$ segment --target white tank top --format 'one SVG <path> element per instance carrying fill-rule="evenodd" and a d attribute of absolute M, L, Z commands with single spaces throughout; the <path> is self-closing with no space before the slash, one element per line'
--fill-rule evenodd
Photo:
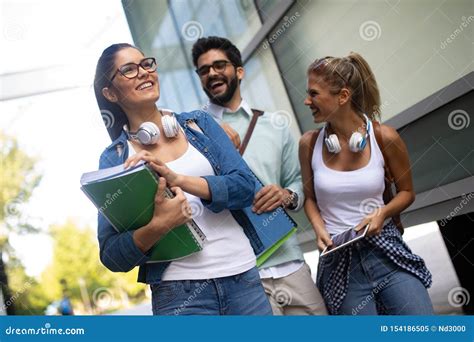
<path fill-rule="evenodd" d="M 331 169 L 325 165 L 322 156 L 325 132 L 325 128 L 322 128 L 318 136 L 313 153 L 311 165 L 314 173 L 314 188 L 318 206 L 327 230 L 331 235 L 342 232 L 360 223 L 364 217 L 372 213 L 374 209 L 384 206 L 383 198 L 384 184 L 384 160 L 372 130 L 369 134 L 371 152 L 369 161 L 367 165 L 359 169 L 352 171 L 339 171 Z"/>
<path fill-rule="evenodd" d="M 239 274 L 248 270 L 256 265 L 256 258 L 249 241 L 242 228 L 233 217 L 229 210 L 224 210 L 219 213 L 215 213 L 205 208 L 198 197 L 184 193 L 193 211 L 193 218 L 206 236 L 207 240 L 202 251 L 182 259 L 173 261 L 166 269 L 162 277 L 163 281 L 174 280 L 209 279 L 223 277 Z M 188 147 L 185 153 L 176 160 L 166 163 L 168 167 L 177 173 L 193 176 L 215 175 L 210 163 L 197 149 L 188 142 Z M 129 142 L 130 156 L 134 154 L 134 148 Z"/>

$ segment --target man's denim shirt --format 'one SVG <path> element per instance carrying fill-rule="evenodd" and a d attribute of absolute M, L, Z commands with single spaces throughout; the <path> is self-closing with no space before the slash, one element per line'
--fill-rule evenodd
<path fill-rule="evenodd" d="M 189 142 L 206 157 L 212 166 L 216 175 L 204 176 L 208 183 L 212 198 L 211 201 L 202 200 L 203 206 L 216 213 L 228 208 L 235 219 L 243 228 L 256 254 L 262 251 L 263 247 L 254 229 L 241 209 L 251 205 L 255 194 L 255 184 L 249 169 L 225 133 L 212 117 L 204 111 L 195 111 L 187 113 L 176 114 L 176 118 L 183 129 Z M 98 236 L 100 251 L 100 259 L 107 268 L 115 272 L 128 272 L 136 266 L 140 266 L 138 281 L 149 284 L 156 284 L 160 282 L 162 275 L 170 262 L 152 263 L 147 263 L 150 259 L 148 255 L 141 252 L 133 240 L 133 231 L 118 233 L 103 215 L 99 213 L 98 218 Z M 99 166 L 100 169 L 116 166 L 124 163 L 129 154 L 126 134 L 122 131 L 121 135 L 101 154 Z M 192 121 L 202 130 L 202 133 L 188 126 Z"/>

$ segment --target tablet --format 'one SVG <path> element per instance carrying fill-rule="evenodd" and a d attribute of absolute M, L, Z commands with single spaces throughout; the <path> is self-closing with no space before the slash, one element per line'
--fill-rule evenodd
<path fill-rule="evenodd" d="M 335 235 L 332 237 L 333 245 L 325 248 L 321 253 L 320 256 L 324 256 L 333 252 L 354 242 L 366 236 L 369 227 L 369 223 L 366 226 L 357 232 L 355 231 L 355 227 L 350 228 L 343 232 Z"/>

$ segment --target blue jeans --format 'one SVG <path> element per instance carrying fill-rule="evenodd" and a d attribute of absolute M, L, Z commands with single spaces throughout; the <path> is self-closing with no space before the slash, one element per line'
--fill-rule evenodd
<path fill-rule="evenodd" d="M 339 310 L 339 314 L 346 315 L 375 315 L 379 314 L 396 315 L 434 315 L 432 304 L 426 289 L 420 280 L 413 274 L 402 269 L 392 261 L 381 251 L 364 241 L 354 242 L 349 277 L 348 291 Z"/>
<path fill-rule="evenodd" d="M 157 285 L 151 285 L 152 295 L 152 309 L 154 315 L 272 315 L 272 310 L 264 291 L 257 268 L 255 267 L 245 272 L 232 276 L 203 280 L 192 280 L 164 281 Z"/>

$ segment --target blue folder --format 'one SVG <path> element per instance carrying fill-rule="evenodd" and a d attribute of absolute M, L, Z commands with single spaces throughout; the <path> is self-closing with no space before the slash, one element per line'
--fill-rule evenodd
<path fill-rule="evenodd" d="M 254 213 L 252 210 L 252 206 L 251 206 L 244 209 L 243 210 L 254 228 L 263 246 L 264 250 L 257 255 L 257 266 L 262 265 L 290 236 L 296 232 L 297 224 L 286 212 L 281 206 L 270 212 L 265 212 L 261 214 Z M 254 173 L 256 185 L 255 190 L 255 195 L 263 187 L 262 183 Z"/>

